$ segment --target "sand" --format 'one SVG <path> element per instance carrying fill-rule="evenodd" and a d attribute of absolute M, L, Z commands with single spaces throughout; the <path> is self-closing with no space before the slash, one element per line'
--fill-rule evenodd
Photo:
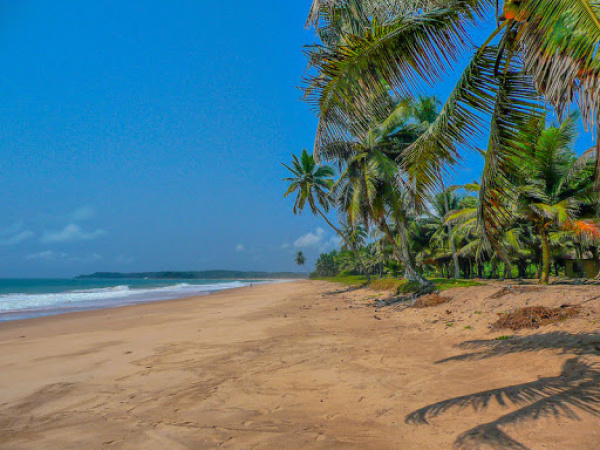
<path fill-rule="evenodd" d="M 424 449 L 465 448 L 600 449 L 600 381 L 599 286 L 554 286 L 534 292 L 511 292 L 499 298 L 491 298 L 499 284 L 444 292 L 453 300 L 433 308 L 417 309 L 398 304 L 376 307 L 386 295 L 363 289 L 353 291 L 324 282 L 303 281 L 226 291 L 202 297 L 71 314 L 0 324 L 0 449 L 82 449 L 315 448 Z M 584 302 L 584 312 L 577 318 L 543 328 L 518 332 L 490 331 L 489 326 L 503 312 L 520 305 L 555 305 Z"/>

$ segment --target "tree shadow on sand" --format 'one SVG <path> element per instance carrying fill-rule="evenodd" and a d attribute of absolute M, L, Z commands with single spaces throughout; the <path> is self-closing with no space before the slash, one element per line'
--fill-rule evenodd
<path fill-rule="evenodd" d="M 364 285 L 360 285 L 348 286 L 337 290 L 329 291 L 323 293 L 324 296 L 329 296 L 347 293 L 360 290 L 365 289 L 369 286 L 365 284 Z"/>
<path fill-rule="evenodd" d="M 405 422 L 411 424 L 428 424 L 431 419 L 450 411 L 471 408 L 475 411 L 483 410 L 494 403 L 506 407 L 519 408 L 491 422 L 479 425 L 459 435 L 454 444 L 455 449 L 467 450 L 483 448 L 502 449 L 524 449 L 528 448 L 500 429 L 504 426 L 545 417 L 566 418 L 580 420 L 576 412 L 585 412 L 600 417 L 600 363 L 596 363 L 583 361 L 581 355 L 566 361 L 560 374 L 554 377 L 545 377 L 531 382 L 484 391 L 446 400 L 430 405 L 413 412 L 406 417 Z M 517 338 L 505 341 L 470 341 L 459 347 L 483 349 L 481 351 L 444 360 L 439 363 L 455 360 L 475 360 L 512 353 L 534 351 L 547 348 L 561 349 L 566 353 L 573 352 L 581 354 L 600 354 L 596 348 L 600 341 L 600 334 L 570 334 L 557 332 Z"/>
<path fill-rule="evenodd" d="M 465 350 L 475 350 L 470 353 L 455 356 L 438 361 L 437 364 L 453 361 L 459 361 L 480 360 L 508 354 L 533 352 L 545 349 L 562 350 L 563 354 L 570 353 L 580 355 L 600 355 L 600 333 L 570 333 L 557 331 L 555 332 L 542 333 L 526 336 L 512 336 L 505 340 L 494 339 L 490 340 L 480 340 L 466 341 L 456 347 Z"/>

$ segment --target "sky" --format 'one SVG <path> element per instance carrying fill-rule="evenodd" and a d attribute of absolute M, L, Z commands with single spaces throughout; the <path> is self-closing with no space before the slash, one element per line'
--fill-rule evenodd
<path fill-rule="evenodd" d="M 317 121 L 297 88 L 307 65 L 301 47 L 312 42 L 312 32 L 303 28 L 311 0 L 292 1 L 236 0 L 221 2 L 202 0 L 151 1 L 82 1 L 0 0 L 0 231 L 0 277 L 69 277 L 97 271 L 230 270 L 298 271 L 293 255 L 302 249 L 312 264 L 320 252 L 334 248 L 338 241 L 323 221 L 308 214 L 293 216 L 291 199 L 283 199 L 286 171 L 280 164 L 291 160 L 291 154 L 312 146 Z M 471 158 L 457 174 L 457 183 L 477 179 L 481 165 Z M 456 73 L 430 93 L 447 96 Z"/>

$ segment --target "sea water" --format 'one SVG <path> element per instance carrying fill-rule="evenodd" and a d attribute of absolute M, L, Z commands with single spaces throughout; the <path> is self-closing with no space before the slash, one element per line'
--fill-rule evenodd
<path fill-rule="evenodd" d="M 88 279 L 0 279 L 0 322 L 52 315 L 77 311 L 115 307 L 162 300 L 175 299 L 208 294 L 217 291 L 247 286 L 251 284 L 264 284 L 270 281 L 224 280 L 171 280 L 125 279 L 112 280 Z"/>

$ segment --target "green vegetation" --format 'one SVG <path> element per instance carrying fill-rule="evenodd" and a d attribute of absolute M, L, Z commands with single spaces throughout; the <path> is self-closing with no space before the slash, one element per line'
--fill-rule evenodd
<path fill-rule="evenodd" d="M 306 203 L 331 226 L 342 239 L 341 250 L 322 254 L 316 262 L 313 277 L 334 277 L 360 274 L 377 285 L 399 291 L 472 285 L 472 279 L 495 278 L 535 278 L 545 285 L 551 276 L 564 273 L 566 259 L 598 259 L 600 255 L 600 144 L 579 156 L 573 150 L 580 118 L 587 127 L 600 127 L 600 59 L 597 50 L 600 39 L 600 10 L 589 0 L 519 0 L 497 4 L 488 0 L 411 1 L 355 0 L 314 0 L 307 23 L 314 27 L 316 43 L 306 50 L 310 65 L 305 78 L 305 98 L 317 112 L 319 122 L 312 156 L 305 150 L 286 167 L 293 175 L 286 195 L 297 193 L 293 212 L 300 212 Z M 469 61 L 451 94 L 442 104 L 436 97 L 418 96 L 421 85 L 443 80 L 444 69 L 467 57 Z M 448 173 L 472 149 L 483 155 L 484 167 L 477 181 L 461 186 L 449 185 Z M 488 38 L 480 46 L 473 46 L 474 26 L 488 27 Z M 578 106 L 579 112 L 566 115 L 569 106 Z M 339 224 L 327 217 L 334 212 Z M 488 143 L 481 149 L 482 138 Z"/>
<path fill-rule="evenodd" d="M 373 290 L 392 291 L 398 294 L 405 294 L 420 291 L 421 287 L 418 283 L 410 282 L 406 279 L 390 278 L 373 278 L 369 283 L 364 275 L 353 275 L 343 274 L 332 277 L 327 277 L 311 276 L 311 279 L 341 283 L 351 286 L 368 286 Z M 430 280 L 435 290 L 442 291 L 457 287 L 470 287 L 484 284 L 474 280 L 461 280 L 434 278 Z"/>
<path fill-rule="evenodd" d="M 304 267 L 306 263 L 306 258 L 303 252 L 302 251 L 298 251 L 296 255 L 294 260 L 297 265 L 301 267 Z"/>
<path fill-rule="evenodd" d="M 360 275 L 339 275 L 334 277 L 323 277 L 315 276 L 310 278 L 316 280 L 335 282 L 342 283 L 351 286 L 364 286 L 368 284 L 366 276 Z"/>
<path fill-rule="evenodd" d="M 513 336 L 506 335 L 502 335 L 495 338 L 496 341 L 500 341 L 509 340 L 513 338 Z"/>
<path fill-rule="evenodd" d="M 432 279 L 436 286 L 439 291 L 444 291 L 452 288 L 461 287 L 467 287 L 480 286 L 485 284 L 474 280 L 454 279 L 443 279 L 439 278 L 437 279 Z"/>

